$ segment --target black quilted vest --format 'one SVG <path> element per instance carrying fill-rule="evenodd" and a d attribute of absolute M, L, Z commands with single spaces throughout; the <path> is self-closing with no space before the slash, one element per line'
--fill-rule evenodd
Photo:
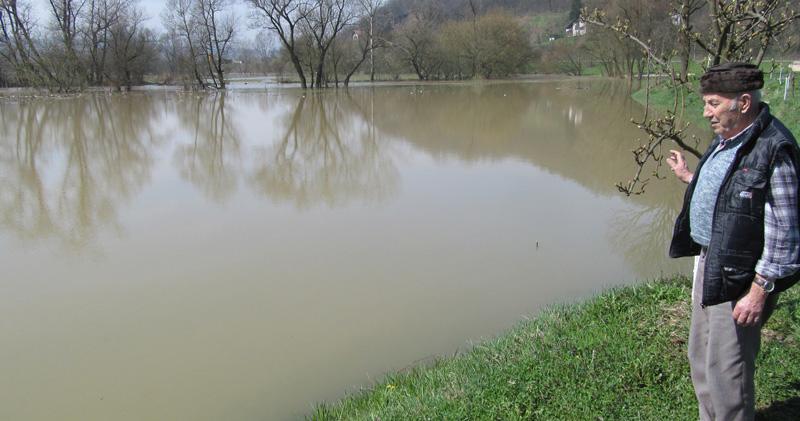
<path fill-rule="evenodd" d="M 711 239 L 706 255 L 702 301 L 702 305 L 714 305 L 737 299 L 745 293 L 755 277 L 755 266 L 762 253 L 764 242 L 764 208 L 771 170 L 777 151 L 788 148 L 796 169 L 800 171 L 800 150 L 795 139 L 785 126 L 771 115 L 768 106 L 762 103 L 760 112 L 752 127 L 748 130 L 730 168 L 725 176 L 718 196 L 712 221 Z M 689 208 L 697 179 L 696 175 L 686 191 L 682 210 L 676 221 L 669 253 L 672 258 L 699 255 L 701 247 L 690 236 Z M 800 277 L 799 273 L 788 278 L 777 280 L 775 292 L 780 292 L 792 286 Z M 719 144 L 720 139 L 716 139 L 701 159 L 695 172 L 698 176 L 702 166 Z"/>

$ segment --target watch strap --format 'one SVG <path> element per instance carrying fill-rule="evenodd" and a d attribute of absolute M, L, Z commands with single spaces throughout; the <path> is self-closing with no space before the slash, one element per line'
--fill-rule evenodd
<path fill-rule="evenodd" d="M 760 275 L 756 275 L 754 279 L 754 283 L 755 283 L 765 291 L 765 292 L 770 293 L 775 290 L 775 283 L 771 280 Z"/>

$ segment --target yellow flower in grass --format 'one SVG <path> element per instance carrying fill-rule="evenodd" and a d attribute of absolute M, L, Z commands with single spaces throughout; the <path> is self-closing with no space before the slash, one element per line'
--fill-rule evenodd
<path fill-rule="evenodd" d="M 392 390 L 396 389 L 396 386 L 392 384 L 387 384 L 386 388 L 391 391 Z"/>

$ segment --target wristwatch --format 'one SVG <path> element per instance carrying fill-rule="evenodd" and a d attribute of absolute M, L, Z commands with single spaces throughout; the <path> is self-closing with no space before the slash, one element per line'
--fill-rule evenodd
<path fill-rule="evenodd" d="M 775 288 L 775 285 L 773 281 L 767 278 L 765 278 L 759 275 L 755 275 L 754 282 L 766 292 L 769 293 L 773 292 Z"/>

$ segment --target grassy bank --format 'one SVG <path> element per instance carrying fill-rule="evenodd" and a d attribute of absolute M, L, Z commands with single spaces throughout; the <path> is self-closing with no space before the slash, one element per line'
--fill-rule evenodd
<path fill-rule="evenodd" d="M 776 79 L 765 79 L 765 85 L 762 91 L 763 95 L 763 100 L 769 104 L 773 114 L 779 118 L 796 137 L 800 137 L 800 83 L 796 82 L 794 92 L 790 94 L 787 100 L 783 100 L 784 86 Z M 684 92 L 685 103 L 686 107 L 684 113 L 685 120 L 693 124 L 703 127 L 707 126 L 707 122 L 702 116 L 702 101 L 696 88 L 695 93 Z M 649 101 L 651 107 L 656 110 L 672 110 L 676 90 L 663 86 L 656 86 L 651 89 Z M 642 89 L 631 95 L 635 100 L 644 105 L 646 101 L 646 91 Z"/>
<path fill-rule="evenodd" d="M 318 406 L 311 417 L 316 420 L 497 419 L 643 419 L 652 420 L 696 418 L 696 409 L 685 355 L 688 332 L 690 287 L 687 279 L 677 279 L 610 291 L 580 304 L 555 307 L 520 325 L 496 339 L 478 345 L 466 354 L 440 360 L 432 366 L 389 375 L 381 383 L 337 403 Z M 760 419 L 781 420 L 800 420 L 800 287 L 782 296 L 780 308 L 766 326 L 757 379 Z"/>
<path fill-rule="evenodd" d="M 800 82 L 797 81 L 800 79 L 800 74 L 795 73 L 795 86 L 794 91 L 789 93 L 787 100 L 783 100 L 785 85 L 780 84 L 776 79 L 767 80 L 763 90 L 764 98 L 770 105 L 772 112 L 782 121 L 798 140 L 800 140 Z"/>

